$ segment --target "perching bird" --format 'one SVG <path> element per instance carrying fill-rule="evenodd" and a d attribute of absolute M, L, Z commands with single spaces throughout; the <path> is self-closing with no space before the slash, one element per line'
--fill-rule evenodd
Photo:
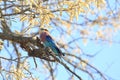
<path fill-rule="evenodd" d="M 40 34 L 40 38 L 43 43 L 43 44 L 45 47 L 49 47 L 55 54 L 55 55 L 59 56 L 63 55 L 64 56 L 66 54 L 62 53 L 62 52 L 58 47 L 54 40 L 53 39 L 50 35 L 47 29 L 41 28 Z"/>

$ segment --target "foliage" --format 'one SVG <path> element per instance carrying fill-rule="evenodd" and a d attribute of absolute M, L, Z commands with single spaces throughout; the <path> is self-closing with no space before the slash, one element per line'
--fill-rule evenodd
<path fill-rule="evenodd" d="M 99 78 L 105 80 L 107 80 L 107 77 L 101 72 L 98 69 L 91 65 L 86 57 L 88 57 L 89 56 L 85 55 L 84 49 L 83 51 L 80 46 L 80 41 L 81 39 L 86 46 L 89 40 L 96 41 L 105 41 L 110 43 L 115 41 L 112 37 L 116 34 L 112 34 L 118 32 L 120 28 L 119 25 L 120 24 L 118 21 L 120 20 L 119 11 L 119 7 L 116 8 L 116 13 L 114 13 L 112 9 L 109 6 L 109 5 L 108 1 L 102 0 L 0 0 L 0 24 L 1 22 L 0 29 L 0 49 L 1 53 L 0 58 L 1 62 L 0 64 L 1 78 L 6 79 L 10 78 L 12 80 L 19 80 L 26 79 L 35 80 L 44 79 L 40 77 L 41 74 L 42 75 L 42 69 L 44 74 L 44 78 L 54 80 L 59 72 L 57 72 L 58 68 L 61 64 L 66 70 L 70 71 L 66 74 L 69 74 L 68 79 L 72 80 L 73 79 L 78 79 L 82 80 L 82 76 L 81 75 L 88 74 L 86 75 L 90 77 L 90 80 L 95 80 Z M 55 38 L 56 41 L 59 42 L 58 44 L 65 53 L 67 55 L 61 59 L 63 60 L 58 60 L 56 56 L 46 54 L 46 49 L 44 49 L 38 37 L 35 36 L 39 36 L 39 29 L 43 27 L 47 28 Z M 48 58 L 50 57 L 48 56 L 52 57 L 52 60 Z M 1 55 L 5 52 L 6 55 Z M 9 67 L 8 67 L 4 65 L 9 65 Z M 80 75 L 78 74 L 82 72 L 82 74 Z M 37 70 L 32 70 L 34 69 L 39 69 Z M 40 75 L 39 70 L 41 73 Z M 35 74 L 37 74 L 37 75 L 36 77 Z M 65 71 L 60 71 L 63 72 Z M 71 74 L 68 73 L 70 72 Z"/>

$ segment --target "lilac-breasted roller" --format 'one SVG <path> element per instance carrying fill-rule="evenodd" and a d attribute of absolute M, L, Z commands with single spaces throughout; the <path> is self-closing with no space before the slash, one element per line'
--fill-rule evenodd
<path fill-rule="evenodd" d="M 66 54 L 62 53 L 62 52 L 58 47 L 54 40 L 53 39 L 50 35 L 47 29 L 41 28 L 40 37 L 41 41 L 42 41 L 44 46 L 47 47 L 49 47 L 55 54 L 55 55 L 59 56 L 63 55 L 64 56 Z"/>

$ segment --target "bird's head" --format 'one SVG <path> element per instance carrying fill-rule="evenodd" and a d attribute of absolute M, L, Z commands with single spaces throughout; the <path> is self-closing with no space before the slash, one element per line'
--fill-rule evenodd
<path fill-rule="evenodd" d="M 49 31 L 45 28 L 42 28 L 39 30 L 44 31 Z"/>
<path fill-rule="evenodd" d="M 47 32 L 49 31 L 45 28 L 40 28 L 39 34 L 41 34 L 43 32 Z"/>

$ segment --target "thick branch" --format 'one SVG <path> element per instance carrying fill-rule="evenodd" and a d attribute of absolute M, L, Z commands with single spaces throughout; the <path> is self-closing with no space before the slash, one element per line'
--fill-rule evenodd
<path fill-rule="evenodd" d="M 37 42 L 30 37 L 24 37 L 13 34 L 0 33 L 0 38 L 4 40 L 8 40 L 19 43 L 26 43 L 27 42 L 28 44 L 28 41 L 34 44 Z"/>
<path fill-rule="evenodd" d="M 49 56 L 51 55 L 49 55 L 47 50 L 45 49 L 44 48 L 40 41 L 39 39 L 38 41 L 38 37 L 35 41 L 32 37 L 25 37 L 15 34 L 11 33 L 11 34 L 4 33 L 0 33 L 0 38 L 4 40 L 8 40 L 14 42 L 15 42 L 21 45 L 21 49 L 22 48 L 27 51 L 29 56 L 36 57 L 49 61 L 55 62 L 55 59 L 50 59 Z M 36 49 L 35 47 L 35 49 L 31 47 L 30 43 L 31 44 L 34 46 L 35 46 L 39 47 Z"/>

